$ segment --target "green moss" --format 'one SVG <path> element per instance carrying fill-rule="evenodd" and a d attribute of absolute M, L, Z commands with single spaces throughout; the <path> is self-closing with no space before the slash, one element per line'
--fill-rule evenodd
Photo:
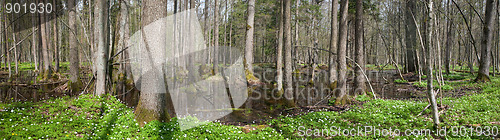
<path fill-rule="evenodd" d="M 490 82 L 491 81 L 489 76 L 482 73 L 478 73 L 478 75 L 476 79 L 474 81 L 479 83 L 484 82 Z"/>
<path fill-rule="evenodd" d="M 135 118 L 139 123 L 142 128 L 146 123 L 156 120 L 157 121 L 165 122 L 169 122 L 170 120 L 168 112 L 164 111 L 165 115 L 163 116 L 162 116 L 157 112 L 153 110 L 147 109 L 142 106 L 142 101 L 139 101 L 139 102 L 136 109 L 135 110 Z"/>
<path fill-rule="evenodd" d="M 341 97 L 337 97 L 335 100 L 334 105 L 337 106 L 342 106 L 347 105 L 351 103 L 351 100 L 350 100 L 348 95 L 345 95 Z"/>
<path fill-rule="evenodd" d="M 78 78 L 76 82 L 70 81 L 69 80 L 68 86 L 71 91 L 73 94 L 77 93 L 82 90 L 83 86 L 83 85 L 82 81 Z"/>
<path fill-rule="evenodd" d="M 400 79 L 396 79 L 395 78 L 394 83 L 402 84 L 409 83 L 407 82 L 409 81 Z"/>
<path fill-rule="evenodd" d="M 250 70 L 246 69 L 245 70 L 245 74 L 247 81 L 254 81 L 255 82 L 260 80 L 256 77 L 254 75 Z"/>

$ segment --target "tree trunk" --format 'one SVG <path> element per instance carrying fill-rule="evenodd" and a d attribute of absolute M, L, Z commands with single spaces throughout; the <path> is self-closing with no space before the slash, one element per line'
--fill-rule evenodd
<path fill-rule="evenodd" d="M 284 59 L 285 63 L 285 71 L 284 69 L 285 75 L 285 88 L 284 86 L 285 91 L 284 98 L 285 98 L 287 107 L 295 107 L 293 90 L 292 63 L 292 57 L 291 59 L 292 51 L 292 45 L 291 24 L 291 0 L 284 0 L 284 47 L 285 55 Z"/>
<path fill-rule="evenodd" d="M 335 53 L 337 52 L 338 34 L 338 0 L 333 0 L 332 2 L 331 21 L 331 31 L 330 46 L 329 51 Z M 336 56 L 335 56 L 331 53 L 329 53 L 329 84 L 330 88 L 333 92 L 337 86 L 337 74 L 338 76 L 336 61 L 337 61 Z"/>
<path fill-rule="evenodd" d="M 95 81 L 96 89 L 96 95 L 101 96 L 105 94 L 106 92 L 106 83 L 107 65 L 108 47 L 106 42 L 108 35 L 106 31 L 106 23 L 108 16 L 106 13 L 108 6 L 107 1 L 103 1 L 97 0 L 95 2 L 95 28 L 96 34 L 95 34 L 97 45 L 96 44 L 97 49 L 95 61 L 94 63 L 96 70 L 96 83 Z"/>
<path fill-rule="evenodd" d="M 494 0 L 487 0 L 486 6 L 485 17 L 485 22 L 483 28 L 483 34 L 481 44 L 481 54 L 480 65 L 477 78 L 474 80 L 477 82 L 488 82 L 490 81 L 489 74 L 490 62 L 491 60 L 490 55 L 493 38 L 493 31 L 495 22 L 496 12 L 496 6 L 497 2 Z"/>
<path fill-rule="evenodd" d="M 426 30 L 427 35 L 426 44 L 427 49 L 426 47 L 427 54 L 426 52 L 427 58 L 427 92 L 429 100 L 432 106 L 433 120 L 436 128 L 439 127 L 439 117 L 437 104 L 435 96 L 433 89 L 433 71 L 432 73 L 433 65 L 432 60 L 433 60 L 432 56 L 433 56 L 432 52 L 433 29 L 434 21 L 433 23 L 434 18 L 433 11 L 433 2 L 432 0 L 428 0 L 427 10 L 428 10 L 427 20 L 428 22 Z"/>
<path fill-rule="evenodd" d="M 57 29 L 58 23 L 56 14 L 53 14 L 53 35 L 54 53 L 55 68 L 54 70 L 55 72 L 59 72 L 59 67 L 60 69 L 59 62 L 59 57 L 58 53 L 59 49 L 58 40 L 59 40 L 58 35 L 58 31 Z M 57 4 L 56 0 L 53 0 L 54 7 L 54 11 L 57 12 L 58 12 L 57 5 L 55 4 Z"/>
<path fill-rule="evenodd" d="M 283 26 L 284 18 L 283 20 L 284 15 L 283 11 L 284 7 L 284 1 L 282 0 L 279 1 L 280 5 L 280 12 L 279 25 L 278 40 L 278 44 L 276 52 L 277 52 L 276 62 L 277 74 L 276 78 L 277 84 L 277 90 L 280 96 L 283 92 L 283 31 Z"/>
<path fill-rule="evenodd" d="M 70 64 L 69 68 L 71 89 L 73 93 L 77 92 L 81 87 L 81 81 L 79 75 L 79 48 L 77 42 L 77 37 L 76 33 L 77 29 L 76 22 L 76 7 L 72 8 L 74 9 L 69 9 L 69 18 L 68 25 L 71 31 L 69 33 L 69 60 Z M 68 3 L 70 5 L 75 5 L 75 0 L 69 0 Z"/>
<path fill-rule="evenodd" d="M 215 0 L 214 17 L 214 52 L 213 57 L 214 55 L 213 66 L 213 74 L 217 74 L 219 70 L 219 55 L 223 55 L 219 53 L 219 21 L 218 23 L 219 9 L 218 0 Z M 252 22 L 253 24 L 253 19 Z M 252 32 L 253 34 L 253 31 Z"/>
<path fill-rule="evenodd" d="M 338 87 L 336 90 L 336 98 L 335 105 L 343 105 L 348 104 L 349 100 L 346 94 L 347 82 L 347 72 L 346 53 L 348 33 L 348 0 L 341 0 L 340 14 L 341 14 L 339 25 L 339 39 L 337 53 L 337 57 L 338 79 Z"/>
<path fill-rule="evenodd" d="M 163 68 L 157 68 L 153 65 L 153 61 L 150 48 L 156 46 L 148 46 L 148 42 L 145 42 L 145 46 L 147 54 L 145 55 L 149 56 L 150 61 L 147 65 L 154 68 L 142 75 L 141 94 L 139 98 L 139 102 L 135 111 L 135 117 L 142 127 L 144 126 L 144 122 L 149 122 L 154 120 L 163 121 L 169 121 L 170 117 L 169 112 L 165 110 L 168 109 L 166 104 L 171 102 L 169 98 L 171 94 L 167 93 L 157 93 L 164 90 L 169 91 L 165 89 L 159 89 L 166 87 L 167 83 L 158 83 L 163 80 L 149 80 L 152 79 L 158 79 L 157 75 L 164 75 Z M 155 21 L 167 16 L 167 0 L 151 0 L 149 1 L 143 1 L 142 5 L 142 9 L 143 9 L 141 18 L 142 24 L 142 33 L 143 38 L 148 36 L 143 29 L 149 24 Z M 148 89 L 145 87 L 153 87 L 153 89 Z M 165 86 L 161 85 L 164 84 Z"/>
<path fill-rule="evenodd" d="M 252 81 L 258 80 L 257 79 L 253 74 L 253 62 L 254 34 L 254 27 L 255 7 L 255 0 L 248 0 L 248 7 L 247 11 L 248 13 L 246 31 L 246 32 L 245 52 L 244 53 L 245 57 L 244 62 L 246 75 L 247 80 Z"/>
<path fill-rule="evenodd" d="M 455 29 L 453 28 L 454 26 L 453 19 L 448 19 L 451 21 L 449 21 L 447 37 L 445 51 L 445 70 L 446 74 L 450 74 L 450 66 L 451 50 L 454 43 L 453 38 L 454 40 L 454 33 Z"/>
<path fill-rule="evenodd" d="M 46 80 L 50 77 L 51 73 L 50 61 L 49 54 L 49 45 L 47 40 L 46 19 L 46 14 L 42 13 L 41 15 L 40 13 L 40 30 L 42 49 L 43 65 L 43 69 L 42 71 L 43 75 L 43 79 Z M 43 2 L 42 0 L 41 2 Z"/>
<path fill-rule="evenodd" d="M 415 1 L 413 0 L 406 0 L 406 12 L 405 10 L 406 18 L 406 38 L 406 50 L 407 56 L 406 54 L 406 59 L 407 65 L 406 63 L 406 68 L 408 72 L 416 72 L 417 70 L 415 61 L 416 55 L 416 48 L 415 46 L 417 45 L 416 40 L 417 42 L 416 33 L 416 28 L 417 28 L 412 16 L 415 12 Z"/>
<path fill-rule="evenodd" d="M 14 49 L 14 54 L 15 70 L 15 74 L 17 75 L 19 73 L 18 68 L 18 58 L 19 54 L 18 56 L 17 43 L 16 38 L 15 25 L 11 25 L 12 27 L 12 32 L 13 30 L 12 35 L 12 45 Z"/>
<path fill-rule="evenodd" d="M 366 88 L 366 80 L 363 73 L 364 73 L 365 63 L 364 55 L 363 40 L 364 29 L 363 24 L 363 1 L 361 0 L 356 0 L 356 8 L 355 29 L 355 59 L 356 63 L 358 63 L 359 67 L 355 67 L 355 80 L 354 82 L 355 94 L 365 94 Z"/>
<path fill-rule="evenodd" d="M 37 26 L 35 26 L 36 24 L 36 22 L 38 18 L 36 16 L 32 16 L 32 33 L 33 31 L 32 38 L 32 50 L 33 60 L 35 67 L 35 71 L 36 71 L 40 70 L 38 68 L 38 60 L 37 56 L 38 52 L 38 47 L 36 42 L 37 38 L 37 31 L 35 31 Z"/>

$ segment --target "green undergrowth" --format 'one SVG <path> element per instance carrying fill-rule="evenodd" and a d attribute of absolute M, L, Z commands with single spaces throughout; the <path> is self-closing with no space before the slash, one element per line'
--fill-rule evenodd
<path fill-rule="evenodd" d="M 221 138 L 242 139 L 263 139 L 278 138 L 282 135 L 278 131 L 269 127 L 245 133 L 239 127 L 223 125 L 216 122 L 212 122 L 190 129 L 184 131 L 180 131 L 179 124 L 176 120 L 166 123 L 161 123 L 157 121 L 150 122 L 140 129 L 137 121 L 134 118 L 133 109 L 127 107 L 115 98 L 109 96 L 102 98 L 95 97 L 91 95 L 83 95 L 77 98 L 71 98 L 67 97 L 35 103 L 28 102 L 22 103 L 0 104 L 0 139 L 125 139 L 129 138 L 136 139 L 211 139 Z"/>
<path fill-rule="evenodd" d="M 406 80 L 400 79 L 396 79 L 395 78 L 394 83 L 403 84 L 408 83 L 408 81 Z"/>
<path fill-rule="evenodd" d="M 366 101 L 363 105 L 359 105 L 345 112 L 315 112 L 304 115 L 292 117 L 281 117 L 270 122 L 270 125 L 281 131 L 288 138 L 299 138 L 328 139 L 332 138 L 339 139 L 433 139 L 437 138 L 446 139 L 491 139 L 500 137 L 500 135 L 497 129 L 500 128 L 500 79 L 497 77 L 492 77 L 492 83 L 452 82 L 447 86 L 454 88 L 462 86 L 480 87 L 484 92 L 458 98 L 448 98 L 438 99 L 438 103 L 447 106 L 440 117 L 441 123 L 439 130 L 444 130 L 439 137 L 433 126 L 430 109 L 423 111 L 428 104 L 427 102 L 419 101 L 412 101 L 372 99 L 368 100 L 363 96 L 357 96 L 356 101 Z M 367 132 L 368 128 L 383 130 L 400 130 L 399 134 L 387 135 L 374 132 Z M 355 129 L 355 136 L 344 136 L 341 130 L 351 130 Z M 410 130 L 410 132 L 421 132 L 420 134 L 406 135 L 405 130 Z M 491 134 L 485 136 L 487 129 L 497 135 L 496 137 Z M 479 129 L 484 129 L 482 135 L 478 135 Z M 430 135 L 425 135 L 426 130 L 430 130 Z M 356 133 L 360 130 L 367 133 Z M 470 127 L 474 127 L 474 131 L 470 131 Z M 443 132 L 447 132 L 445 136 Z M 458 130 L 462 130 L 462 133 Z"/>
<path fill-rule="evenodd" d="M 23 63 L 18 63 L 18 67 L 19 71 L 28 71 L 35 70 L 35 63 L 29 62 L 21 62 Z M 59 65 L 60 68 L 64 70 L 67 70 L 69 67 L 69 62 L 60 62 Z M 13 61 L 11 64 L 11 68 L 14 72 L 15 67 L 15 63 Z M 3 64 L 2 62 L 1 67 L 6 67 L 4 62 Z M 52 65 L 53 67 L 55 64 L 55 62 L 53 62 Z"/>
<path fill-rule="evenodd" d="M 441 128 L 446 128 L 447 136 L 436 136 L 433 126 L 430 109 L 423 111 L 428 104 L 425 100 L 418 101 L 372 99 L 367 96 L 357 96 L 356 100 L 357 104 L 345 111 L 339 112 L 312 112 L 304 115 L 294 116 L 283 116 L 269 121 L 261 128 L 249 131 L 241 127 L 229 125 L 223 125 L 218 122 L 209 122 L 203 125 L 180 132 L 179 124 L 175 118 L 171 122 L 163 123 L 155 121 L 147 123 L 143 128 L 139 127 L 138 123 L 134 118 L 133 109 L 127 107 L 112 96 L 96 97 L 89 95 L 82 95 L 76 98 L 64 97 L 35 103 L 27 102 L 22 103 L 0 104 L 0 139 L 133 139 L 253 139 L 335 139 L 446 139 L 492 139 L 493 137 L 475 135 L 471 133 L 463 136 L 457 135 L 452 128 L 460 127 L 469 128 L 470 126 L 486 128 L 500 128 L 500 77 L 492 77 L 492 83 L 475 83 L 464 81 L 459 81 L 447 83 L 450 87 L 456 88 L 465 86 L 472 87 L 479 87 L 483 92 L 457 98 L 448 98 L 438 99 L 438 103 L 447 106 L 440 116 Z M 393 130 L 391 135 L 376 134 L 375 130 L 389 130 Z M 339 135 L 346 130 L 350 130 L 355 129 L 356 134 L 349 136 Z M 405 129 L 414 132 L 422 132 L 421 136 L 405 135 Z M 433 135 L 424 135 L 424 130 L 431 130 Z M 372 127 L 372 132 L 367 131 L 368 127 Z M 358 133 L 360 127 L 364 133 Z M 395 129 L 401 130 L 395 134 Z M 197 121 L 195 117 L 190 119 Z"/>
<path fill-rule="evenodd" d="M 446 91 L 452 90 L 455 88 L 448 83 L 450 82 L 445 82 L 445 84 L 441 85 L 435 80 L 433 80 L 433 86 L 435 90 L 440 89 Z M 413 83 L 414 86 L 422 88 L 426 88 L 427 86 L 427 82 L 428 81 L 424 80 L 420 82 L 417 81 Z"/>

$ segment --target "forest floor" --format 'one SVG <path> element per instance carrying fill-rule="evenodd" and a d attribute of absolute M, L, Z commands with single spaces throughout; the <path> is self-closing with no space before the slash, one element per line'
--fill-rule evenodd
<path fill-rule="evenodd" d="M 342 107 L 325 106 L 319 107 L 302 107 L 280 111 L 285 113 L 276 118 L 265 120 L 256 124 L 233 125 L 218 121 L 210 122 L 204 125 L 183 131 L 180 131 L 178 124 L 175 120 L 167 123 L 151 122 L 140 128 L 134 117 L 133 108 L 128 107 L 113 96 L 97 97 L 90 95 L 81 95 L 76 97 L 62 96 L 57 98 L 35 102 L 22 102 L 0 103 L 0 139 L 146 139 L 218 139 L 222 138 L 235 139 L 300 139 L 304 137 L 323 139 L 365 139 L 370 138 L 389 139 L 400 138 L 417 139 L 426 138 L 432 139 L 451 138 L 496 139 L 500 138 L 499 130 L 500 124 L 500 77 L 496 76 L 491 77 L 492 83 L 472 83 L 473 75 L 466 73 L 454 72 L 450 75 L 444 76 L 445 84 L 437 87 L 444 94 L 438 94 L 441 127 L 447 129 L 439 135 L 435 131 L 428 135 L 414 136 L 426 130 L 433 130 L 430 109 L 425 109 L 428 104 L 425 98 L 425 81 L 419 82 L 410 75 L 404 75 L 404 80 L 400 79 L 389 82 L 394 90 L 403 93 L 414 93 L 409 97 L 405 95 L 400 98 L 392 98 L 372 99 L 367 96 L 358 96 L 353 99 L 353 105 Z M 363 129 L 369 126 L 375 130 L 401 130 L 398 132 L 392 131 L 391 135 L 377 134 L 376 132 L 358 133 L 359 128 Z M 351 130 L 356 129 L 354 136 L 345 136 L 343 130 Z M 404 130 L 412 130 L 413 135 L 407 134 Z M 475 128 L 473 132 L 469 129 Z"/>

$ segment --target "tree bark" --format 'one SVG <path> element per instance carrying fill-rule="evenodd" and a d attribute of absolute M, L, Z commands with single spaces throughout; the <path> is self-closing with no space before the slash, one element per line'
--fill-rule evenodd
<path fill-rule="evenodd" d="M 54 70 L 55 72 L 59 72 L 59 67 L 60 69 L 59 62 L 59 57 L 58 53 L 59 49 L 58 40 L 59 40 L 58 36 L 58 32 L 61 32 L 57 30 L 58 23 L 57 19 L 57 15 L 55 14 L 53 14 L 53 35 L 54 53 L 55 68 Z M 57 4 L 56 0 L 53 0 L 54 10 L 56 12 L 58 12 L 57 5 L 55 4 Z"/>
<path fill-rule="evenodd" d="M 149 56 L 150 61 L 147 65 L 154 68 L 142 75 L 141 92 L 138 105 L 135 111 L 135 117 L 142 127 L 144 126 L 144 122 L 149 122 L 154 120 L 163 121 L 169 121 L 170 117 L 169 113 L 173 107 L 171 103 L 170 94 L 168 93 L 157 93 L 163 90 L 168 91 L 168 89 L 158 89 L 161 88 L 166 88 L 167 83 L 157 83 L 162 80 L 147 80 L 150 79 L 156 79 L 158 75 L 165 75 L 162 65 L 160 68 L 156 68 L 153 63 L 153 56 L 151 56 L 151 51 L 150 47 L 147 42 L 145 42 L 145 46 L 147 54 L 145 55 Z M 142 23 L 141 25 L 142 29 L 151 23 L 167 16 L 167 0 L 150 0 L 148 1 L 143 1 L 142 6 L 142 15 L 141 19 Z M 143 38 L 148 37 L 143 30 L 142 32 Z M 154 88 L 156 89 L 146 89 L 146 87 Z M 146 41 L 147 39 L 142 39 Z M 164 84 L 165 86 L 161 85 Z"/>
<path fill-rule="evenodd" d="M 337 47 L 338 39 L 338 0 L 333 0 L 332 2 L 331 21 L 331 32 L 330 45 L 330 49 L 329 47 L 330 52 L 336 53 L 337 51 L 338 45 Z M 331 53 L 329 53 L 329 84 L 330 88 L 333 92 L 337 86 L 337 75 L 338 75 L 336 62 L 336 58 L 338 58 Z"/>
<path fill-rule="evenodd" d="M 416 55 L 416 48 L 415 46 L 417 45 L 416 40 L 417 42 L 416 33 L 416 28 L 417 28 L 415 23 L 413 20 L 412 13 L 415 13 L 415 1 L 413 0 L 406 0 L 406 12 L 405 10 L 406 17 L 406 21 L 405 19 L 406 25 L 405 29 L 406 31 L 406 54 L 407 52 L 406 59 L 407 61 L 406 68 L 408 72 L 416 72 L 417 70 L 415 61 Z"/>
<path fill-rule="evenodd" d="M 278 44 L 276 52 L 277 52 L 276 62 L 277 74 L 276 78 L 277 84 L 277 90 L 279 94 L 283 93 L 283 32 L 284 12 L 283 13 L 284 5 L 284 1 L 282 0 L 279 1 L 280 5 L 280 9 L 279 14 L 280 12 L 279 25 L 278 40 Z"/>
<path fill-rule="evenodd" d="M 49 56 L 49 45 L 47 40 L 46 19 L 46 14 L 42 13 L 40 15 L 40 31 L 42 48 L 43 66 L 43 72 L 42 70 L 43 75 L 43 79 L 46 80 L 50 77 L 51 73 L 50 59 Z M 45 1 L 41 1 L 39 2 L 43 2 Z"/>
<path fill-rule="evenodd" d="M 76 22 L 76 7 L 72 8 L 74 9 L 69 9 L 69 18 L 68 25 L 71 31 L 69 33 L 69 59 L 70 63 L 69 70 L 70 76 L 71 88 L 73 93 L 80 89 L 81 85 L 81 81 L 79 75 L 79 48 L 77 42 L 77 37 L 76 33 L 77 29 Z M 75 0 L 69 0 L 68 3 L 70 5 L 75 5 Z"/>
<path fill-rule="evenodd" d="M 213 64 L 213 74 L 217 74 L 219 70 L 219 55 L 224 55 L 219 53 L 219 21 L 218 23 L 219 9 L 218 0 L 215 0 L 214 17 L 214 52 L 213 57 L 214 55 Z M 249 18 L 250 16 L 250 9 L 249 11 Z M 253 24 L 253 19 L 252 22 Z M 250 8 L 250 5 L 249 6 Z"/>
<path fill-rule="evenodd" d="M 347 82 L 347 70 L 346 53 L 348 33 L 348 0 L 341 0 L 340 14 L 341 14 L 339 25 L 339 37 L 337 53 L 337 58 L 338 80 L 338 86 L 336 90 L 336 100 L 334 104 L 337 105 L 343 105 L 348 104 L 348 98 L 346 94 Z"/>
<path fill-rule="evenodd" d="M 434 18 L 433 9 L 433 2 L 432 0 L 428 0 L 427 7 L 428 12 L 427 15 L 427 20 L 428 22 L 426 30 L 427 36 L 426 42 L 427 68 L 427 92 L 429 100 L 432 106 L 433 120 L 436 128 L 439 127 L 439 116 L 437 104 L 435 96 L 433 89 L 433 65 L 432 60 L 433 60 L 432 56 L 433 56 L 432 52 L 433 29 L 434 21 L 433 23 Z"/>
<path fill-rule="evenodd" d="M 363 0 L 356 0 L 356 8 L 355 29 L 355 60 L 359 65 L 359 67 L 355 67 L 355 78 L 354 82 L 355 94 L 365 94 L 366 88 L 366 80 L 363 74 L 364 73 L 365 65 L 364 53 L 363 40 L 364 29 L 363 24 Z"/>
<path fill-rule="evenodd" d="M 451 50 L 454 43 L 454 32 L 455 32 L 453 19 L 448 19 L 451 21 L 449 21 L 447 37 L 445 51 L 445 70 L 446 74 L 450 74 L 450 68 Z"/>
<path fill-rule="evenodd" d="M 483 34 L 481 44 L 481 54 L 480 65 L 477 78 L 474 80 L 477 82 L 489 82 L 490 80 L 489 75 L 489 71 L 491 58 L 490 56 L 492 43 L 493 41 L 493 31 L 495 22 L 496 12 L 496 6 L 497 2 L 494 0 L 487 0 L 486 2 L 485 21 L 483 28 Z"/>
<path fill-rule="evenodd" d="M 291 24 L 291 0 L 284 0 L 284 47 L 285 55 L 284 59 L 285 63 L 285 90 L 284 99 L 285 97 L 287 107 L 295 107 L 293 90 L 292 63 L 292 57 L 291 59 L 292 53 L 292 45 Z"/>
<path fill-rule="evenodd" d="M 107 36 L 106 27 L 106 23 L 108 16 L 106 13 L 108 6 L 107 1 L 103 1 L 97 0 L 95 2 L 95 28 L 96 34 L 95 34 L 97 45 L 96 44 L 97 49 L 95 61 L 94 63 L 96 70 L 96 83 L 95 81 L 96 89 L 96 95 L 101 96 L 105 94 L 106 92 L 106 80 L 108 55 L 108 47 L 106 42 Z"/>
<path fill-rule="evenodd" d="M 36 30 L 35 32 L 37 25 L 36 27 L 36 22 L 38 18 L 36 16 L 32 16 L 32 33 L 33 31 L 32 40 L 32 50 L 33 60 L 35 67 L 35 71 L 36 71 L 40 70 L 38 68 L 38 60 L 37 56 L 38 52 L 38 47 L 36 41 L 37 43 L 36 39 L 37 41 L 37 37 Z"/>
<path fill-rule="evenodd" d="M 251 81 L 256 80 L 258 80 L 254 77 L 253 72 L 253 58 L 254 38 L 254 27 L 255 7 L 255 0 L 248 0 L 248 5 L 247 9 L 248 15 L 247 19 L 246 34 L 245 51 L 244 53 L 245 57 L 244 62 L 246 75 L 247 80 Z"/>

